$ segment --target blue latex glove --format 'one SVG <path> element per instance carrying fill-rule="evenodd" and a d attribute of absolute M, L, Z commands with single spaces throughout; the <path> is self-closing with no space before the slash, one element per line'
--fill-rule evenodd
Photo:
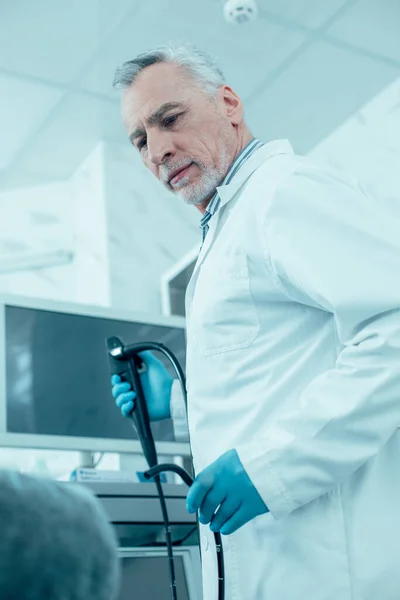
<path fill-rule="evenodd" d="M 196 478 L 189 490 L 186 501 L 188 512 L 193 513 L 200 510 L 199 521 L 204 524 L 211 523 L 210 528 L 213 532 L 218 531 L 222 534 L 229 535 L 257 516 L 269 512 L 267 507 L 251 481 L 240 460 L 236 450 L 230 450 L 201 472 Z"/>
<path fill-rule="evenodd" d="M 171 390 L 173 379 L 163 363 L 158 360 L 149 350 L 138 354 L 146 364 L 146 371 L 140 375 L 141 381 L 149 415 L 150 421 L 159 421 L 170 417 L 170 402 Z M 132 391 L 130 384 L 125 382 L 121 382 L 121 378 L 117 375 L 113 375 L 111 379 L 112 391 L 113 396 L 116 400 L 116 404 L 120 409 L 123 416 L 129 417 L 134 407 L 136 393 Z"/>

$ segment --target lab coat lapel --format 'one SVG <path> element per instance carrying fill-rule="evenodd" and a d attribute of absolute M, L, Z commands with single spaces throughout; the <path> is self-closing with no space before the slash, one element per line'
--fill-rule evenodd
<path fill-rule="evenodd" d="M 190 280 L 186 290 L 186 315 L 189 316 L 190 306 L 193 298 L 196 285 L 198 277 L 200 267 L 204 261 L 213 243 L 216 233 L 220 216 L 221 211 L 219 210 L 213 217 L 213 222 L 210 227 L 200 251 Z"/>
<path fill-rule="evenodd" d="M 219 209 L 216 214 L 212 217 L 212 222 L 200 252 L 191 278 L 186 291 L 186 316 L 188 317 L 190 313 L 190 309 L 195 290 L 200 268 L 208 254 L 212 245 L 218 229 L 218 225 L 223 207 L 241 191 L 244 185 L 252 174 L 260 165 L 271 157 L 277 154 L 293 154 L 293 150 L 290 144 L 287 140 L 278 140 L 264 145 L 252 155 L 240 169 L 239 173 L 235 176 L 231 183 L 218 187 L 217 190 L 221 199 L 221 204 Z"/>

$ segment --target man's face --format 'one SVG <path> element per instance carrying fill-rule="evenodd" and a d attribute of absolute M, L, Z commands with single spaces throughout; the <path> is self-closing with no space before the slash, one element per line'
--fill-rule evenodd
<path fill-rule="evenodd" d="M 203 205 L 212 195 L 225 176 L 238 148 L 237 126 L 242 118 L 242 110 L 240 100 L 228 87 L 221 86 L 215 98 L 211 98 L 202 91 L 193 79 L 177 66 L 169 63 L 158 63 L 143 70 L 132 85 L 124 92 L 122 100 L 122 116 L 132 144 L 137 148 L 144 163 L 152 172 L 169 190 L 183 198 L 186 203 L 191 204 Z"/>

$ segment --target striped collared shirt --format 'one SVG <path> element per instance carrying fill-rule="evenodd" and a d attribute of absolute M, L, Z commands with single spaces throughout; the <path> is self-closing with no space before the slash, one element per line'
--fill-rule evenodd
<path fill-rule="evenodd" d="M 241 167 L 255 151 L 265 144 L 258 139 L 254 139 L 248 143 L 244 149 L 238 155 L 230 167 L 226 176 L 220 185 L 222 186 L 230 183 Z M 209 203 L 205 212 L 202 217 L 200 225 L 202 229 L 203 238 L 202 240 L 203 244 L 209 228 L 208 222 L 211 218 L 219 209 L 221 201 L 218 192 L 216 192 Z"/>

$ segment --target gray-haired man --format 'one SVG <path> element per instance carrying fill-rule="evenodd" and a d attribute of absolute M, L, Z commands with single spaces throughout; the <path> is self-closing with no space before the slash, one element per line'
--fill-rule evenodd
<path fill-rule="evenodd" d="M 188 510 L 200 512 L 204 600 L 217 599 L 217 572 L 212 532 L 223 533 L 227 598 L 231 600 L 397 600 L 400 596 L 400 400 L 400 227 L 386 202 L 367 196 L 355 180 L 303 157 L 296 156 L 287 140 L 264 143 L 254 138 L 245 121 L 242 103 L 213 61 L 200 51 L 167 47 L 148 52 L 121 66 L 114 81 L 122 87 L 122 115 L 127 133 L 144 164 L 166 188 L 200 211 L 203 232 L 202 247 L 186 293 L 188 420 L 196 479 L 187 496 Z M 151 419 L 173 416 L 175 424 L 186 421 L 181 397 L 155 357 L 145 359 L 149 370 L 142 376 Z M 128 417 L 135 398 L 128 384 L 114 379 L 112 385 L 117 404 Z M 265 114 L 266 123 L 275 115 Z M 257 68 L 264 68 L 261 56 Z"/>

